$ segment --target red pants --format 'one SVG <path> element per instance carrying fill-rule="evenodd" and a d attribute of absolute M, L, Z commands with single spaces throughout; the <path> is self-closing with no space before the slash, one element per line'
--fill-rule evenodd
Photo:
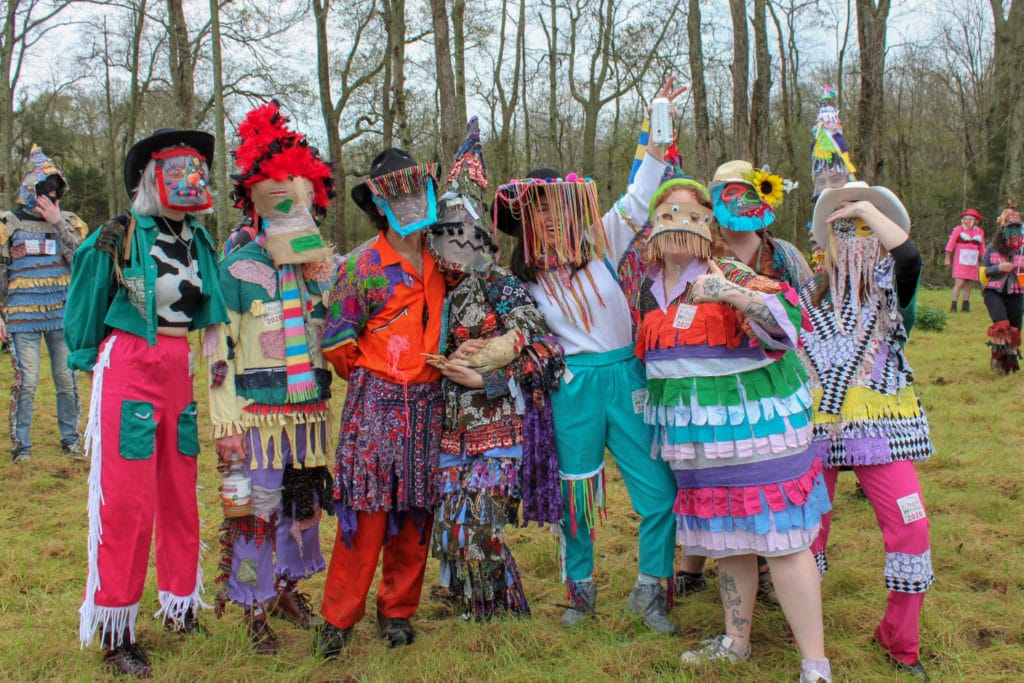
<path fill-rule="evenodd" d="M 875 633 L 875 638 L 893 657 L 907 664 L 918 663 L 920 615 L 926 589 L 933 579 L 930 557 L 929 520 L 924 514 L 923 498 L 914 462 L 904 461 L 882 465 L 854 466 L 853 470 L 872 505 L 882 536 L 886 557 L 886 584 L 890 588 L 885 615 Z M 811 549 L 816 553 L 823 553 L 828 539 L 831 517 L 830 513 L 822 517 L 822 529 Z M 835 485 L 839 470 L 835 468 L 825 468 L 824 477 L 830 499 L 834 499 Z M 899 500 L 904 500 L 904 510 L 899 505 Z M 918 514 L 920 518 L 907 521 Z"/>
<path fill-rule="evenodd" d="M 365 614 L 367 597 L 379 559 L 382 554 L 382 577 L 377 589 L 376 604 L 378 613 L 391 618 L 411 618 L 415 613 L 419 604 L 429 546 L 420 542 L 421 534 L 410 517 L 399 530 L 398 534 L 385 541 L 388 512 L 357 512 L 357 529 L 352 537 L 352 548 L 346 548 L 339 526 L 326 578 L 321 614 L 326 621 L 339 628 L 346 629 L 355 625 Z M 430 522 L 424 532 L 427 539 L 430 535 Z"/>
<path fill-rule="evenodd" d="M 86 437 L 92 460 L 89 483 L 89 565 L 85 599 L 81 612 L 80 635 L 84 644 L 91 639 L 97 626 L 113 635 L 116 644 L 126 627 L 134 634 L 134 622 L 145 583 L 155 522 L 157 583 L 163 616 L 177 621 L 199 606 L 199 519 L 196 494 L 198 435 L 190 362 L 190 347 L 186 338 L 159 336 L 155 346 L 149 346 L 145 339 L 116 330 L 103 342 L 94 372 L 89 424 Z"/>

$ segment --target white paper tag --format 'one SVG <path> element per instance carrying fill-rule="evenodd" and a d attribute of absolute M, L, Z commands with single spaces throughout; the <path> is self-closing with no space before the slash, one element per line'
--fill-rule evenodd
<path fill-rule="evenodd" d="M 632 397 L 633 409 L 635 414 L 643 414 L 647 396 L 647 389 L 640 389 L 632 392 Z"/>
<path fill-rule="evenodd" d="M 673 327 L 680 329 L 689 329 L 692 324 L 697 312 L 697 305 L 679 304 L 677 313 L 673 322 Z"/>
<path fill-rule="evenodd" d="M 24 244 L 27 254 L 33 255 L 37 255 L 41 253 L 41 249 L 40 240 L 30 239 L 29 240 L 25 240 Z"/>
<path fill-rule="evenodd" d="M 900 510 L 904 523 L 909 524 L 920 519 L 925 518 L 925 510 L 918 494 L 913 492 L 912 494 L 896 500 Z"/>
<path fill-rule="evenodd" d="M 563 374 L 562 379 L 566 384 L 570 383 L 574 379 L 574 375 L 570 369 L 566 367 Z"/>
<path fill-rule="evenodd" d="M 977 266 L 979 259 L 979 252 L 975 249 L 960 249 L 958 257 L 960 265 L 969 266 Z"/>
<path fill-rule="evenodd" d="M 57 252 L 57 244 L 56 240 L 48 239 L 44 241 L 44 253 L 48 255 L 55 255 Z"/>
<path fill-rule="evenodd" d="M 283 323 L 283 303 L 279 301 L 270 301 L 264 303 L 263 308 L 264 308 L 263 323 L 265 327 L 270 327 Z"/>

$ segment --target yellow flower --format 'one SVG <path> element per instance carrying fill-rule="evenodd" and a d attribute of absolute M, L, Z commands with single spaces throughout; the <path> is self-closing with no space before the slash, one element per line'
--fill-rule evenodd
<path fill-rule="evenodd" d="M 751 184 L 755 187 L 763 202 L 773 207 L 782 201 L 784 194 L 783 179 L 779 176 L 758 168 L 754 172 L 750 180 Z"/>

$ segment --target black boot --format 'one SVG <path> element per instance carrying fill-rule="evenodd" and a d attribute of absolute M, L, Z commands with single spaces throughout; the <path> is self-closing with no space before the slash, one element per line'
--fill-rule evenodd
<path fill-rule="evenodd" d="M 125 629 L 118 644 L 113 646 L 113 633 L 108 642 L 104 642 L 103 653 L 104 662 L 109 670 L 116 675 L 121 674 L 140 679 L 149 679 L 153 677 L 153 671 L 148 659 L 137 642 L 132 640 L 129 631 Z"/>
<path fill-rule="evenodd" d="M 966 300 L 962 302 L 961 311 L 961 312 L 965 313 L 970 312 L 970 305 L 969 301 Z"/>
<path fill-rule="evenodd" d="M 950 312 L 955 313 L 957 312 L 957 303 L 954 299 L 951 303 Z"/>

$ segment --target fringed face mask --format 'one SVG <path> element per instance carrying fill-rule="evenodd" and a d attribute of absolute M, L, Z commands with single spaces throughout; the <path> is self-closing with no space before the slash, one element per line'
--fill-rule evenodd
<path fill-rule="evenodd" d="M 500 187 L 498 200 L 506 202 L 514 217 L 522 222 L 525 256 L 528 263 L 541 268 L 568 266 L 581 267 L 594 258 L 603 259 L 608 249 L 597 198 L 596 182 L 571 173 L 563 180 L 524 179 L 511 181 Z"/>
<path fill-rule="evenodd" d="M 725 183 L 711 188 L 715 217 L 723 228 L 735 231 L 755 231 L 766 227 L 774 221 L 774 212 L 754 186 L 748 183 L 738 181 Z"/>
<path fill-rule="evenodd" d="M 169 210 L 186 212 L 209 209 L 212 205 L 212 197 L 208 189 L 209 166 L 197 150 L 185 147 L 178 147 L 153 154 L 152 158 L 156 161 L 156 180 L 161 204 Z"/>
<path fill-rule="evenodd" d="M 401 169 L 367 180 L 366 184 L 373 196 L 373 202 L 383 213 L 391 228 L 404 237 L 429 227 L 437 222 L 437 215 L 434 178 L 437 174 L 437 164 L 425 164 Z"/>
<path fill-rule="evenodd" d="M 265 179 L 250 186 L 250 193 L 253 205 L 261 220 L 261 227 L 267 237 L 264 247 L 277 265 L 322 262 L 330 259 L 331 251 L 324 243 L 311 213 L 314 190 L 313 182 L 305 177 L 297 176 L 282 180 Z"/>
<path fill-rule="evenodd" d="M 438 222 L 431 227 L 427 240 L 427 247 L 438 264 L 443 270 L 460 272 L 470 274 L 485 273 L 493 262 L 493 256 L 497 249 L 483 223 L 481 208 L 471 199 L 462 195 L 447 194 L 442 199 Z"/>
<path fill-rule="evenodd" d="M 850 219 L 838 219 L 832 223 L 835 239 L 835 256 L 833 265 L 834 271 L 832 275 L 833 301 L 835 306 L 840 309 L 852 308 L 853 317 L 849 318 L 857 323 L 860 319 L 860 310 L 864 304 L 882 295 L 876 281 L 875 269 L 879 259 L 880 241 L 862 221 Z"/>
<path fill-rule="evenodd" d="M 711 226 L 714 219 L 712 212 L 705 207 L 697 203 L 667 201 L 656 206 L 651 216 L 652 231 L 647 240 L 646 259 L 651 262 L 664 260 L 665 255 L 670 253 L 687 254 L 704 259 L 710 258 L 711 234 Z"/>

